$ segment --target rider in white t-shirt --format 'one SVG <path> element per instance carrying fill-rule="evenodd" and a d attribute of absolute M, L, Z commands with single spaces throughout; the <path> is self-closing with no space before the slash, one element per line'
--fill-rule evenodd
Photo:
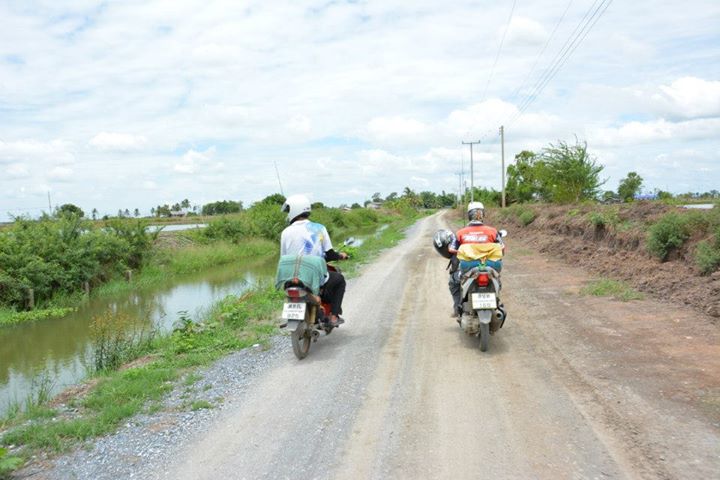
<path fill-rule="evenodd" d="M 286 213 L 290 225 L 282 231 L 280 243 L 280 255 L 307 255 L 318 256 L 329 261 L 347 259 L 348 255 L 343 252 L 335 252 L 327 230 L 322 224 L 311 222 L 308 218 L 311 211 L 311 205 L 306 196 L 296 195 L 287 198 L 281 209 Z M 331 272 L 323 285 L 322 299 L 330 303 L 331 309 L 330 323 L 336 325 L 345 322 L 340 316 L 342 312 L 342 305 L 346 284 L 344 277 L 338 272 Z"/>

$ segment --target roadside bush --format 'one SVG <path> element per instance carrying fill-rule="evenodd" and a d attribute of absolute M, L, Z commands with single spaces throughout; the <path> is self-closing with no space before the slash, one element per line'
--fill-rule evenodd
<path fill-rule="evenodd" d="M 603 210 L 599 211 L 594 211 L 589 214 L 588 219 L 591 224 L 597 228 L 614 227 L 620 223 L 619 211 L 615 210 Z"/>
<path fill-rule="evenodd" d="M 695 255 L 695 260 L 702 274 L 706 275 L 712 273 L 720 267 L 720 228 L 717 228 L 712 241 L 704 241 L 699 243 L 696 248 Z"/>
<path fill-rule="evenodd" d="M 596 227 L 604 227 L 606 224 L 606 220 L 603 214 L 599 212 L 593 212 L 589 215 L 589 219 L 590 223 Z"/>
<path fill-rule="evenodd" d="M 227 217 L 223 217 L 219 219 L 211 221 L 205 228 L 196 232 L 191 232 L 201 239 L 210 240 L 227 240 L 233 243 L 239 243 L 247 230 L 245 223 L 242 219 L 231 219 Z"/>
<path fill-rule="evenodd" d="M 664 261 L 672 250 L 680 248 L 690 236 L 690 231 L 687 220 L 677 213 L 672 212 L 667 214 L 649 228 L 646 243 L 648 252 L 652 255 Z"/>
<path fill-rule="evenodd" d="M 126 315 L 117 314 L 109 310 L 94 318 L 90 326 L 93 349 L 93 363 L 96 371 L 115 370 L 125 363 L 135 359 L 150 349 L 156 334 L 155 330 Z"/>
<path fill-rule="evenodd" d="M 7 450 L 4 448 L 0 448 L 0 478 L 5 478 L 5 474 L 6 475 L 23 464 L 23 460 L 17 457 L 9 456 Z"/>
<path fill-rule="evenodd" d="M 535 220 L 536 216 L 533 210 L 525 210 L 520 213 L 518 217 L 519 221 L 521 222 L 523 226 L 527 226 Z"/>
<path fill-rule="evenodd" d="M 98 228 L 92 223 L 71 215 L 56 219 L 46 218 L 36 221 L 19 219 L 11 226 L 0 233 L 0 304 L 22 309 L 30 287 L 34 290 L 36 300 L 41 304 L 48 301 L 58 293 L 70 294 L 81 289 L 83 282 L 102 283 L 128 268 L 138 268 L 151 248 L 153 236 L 145 231 L 144 223 L 134 220 L 116 221 L 103 228 Z"/>

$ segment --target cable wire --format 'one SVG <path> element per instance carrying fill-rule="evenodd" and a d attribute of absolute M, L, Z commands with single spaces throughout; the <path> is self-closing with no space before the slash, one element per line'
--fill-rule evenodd
<path fill-rule="evenodd" d="M 512 125 L 540 95 L 547 85 L 567 62 L 572 55 L 581 44 L 598 21 L 609 7 L 613 0 L 595 0 L 590 8 L 568 38 L 549 67 L 544 72 L 534 86 L 531 92 L 521 104 L 517 112 L 507 121 L 502 124 Z"/>
<path fill-rule="evenodd" d="M 567 14 L 574 1 L 575 0 L 570 0 L 567 5 L 564 11 L 556 23 L 550 35 L 542 48 L 536 57 L 530 69 L 520 85 L 516 89 L 510 97 L 511 100 L 515 99 L 524 88 L 535 71 L 540 59 L 541 59 L 550 43 L 554 38 L 557 31 Z"/>
<path fill-rule="evenodd" d="M 491 81 L 494 75 L 495 69 L 499 59 L 510 24 L 512 20 L 517 0 L 513 0 L 513 2 L 508 20 L 503 33 L 499 47 L 497 52 L 489 75 L 481 97 L 482 98 L 481 103 L 485 100 L 486 94 Z"/>

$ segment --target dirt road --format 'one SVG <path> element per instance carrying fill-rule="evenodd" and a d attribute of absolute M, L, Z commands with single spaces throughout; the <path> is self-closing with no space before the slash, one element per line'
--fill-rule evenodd
<path fill-rule="evenodd" d="M 445 262 L 433 251 L 429 237 L 446 222 L 440 214 L 419 222 L 401 245 L 387 252 L 349 285 L 345 305 L 347 325 L 313 345 L 309 357 L 299 362 L 290 353 L 258 379 L 250 392 L 228 409 L 199 440 L 183 448 L 175 463 L 148 475 L 174 479 L 223 478 L 415 478 L 489 479 L 520 478 L 717 478 L 720 467 L 720 329 L 688 312 L 648 300 L 625 303 L 581 296 L 578 289 L 589 279 L 579 270 L 549 262 L 511 238 L 504 271 L 504 300 L 510 316 L 504 328 L 491 339 L 489 352 L 481 353 L 476 339 L 465 336 L 451 317 Z"/>

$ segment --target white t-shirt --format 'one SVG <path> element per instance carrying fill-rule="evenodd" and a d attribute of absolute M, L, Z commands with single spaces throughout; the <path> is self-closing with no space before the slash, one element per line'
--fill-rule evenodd
<path fill-rule="evenodd" d="M 329 235 L 325 227 L 321 224 L 312 222 L 308 220 L 299 220 L 284 229 L 281 235 L 281 255 L 307 255 L 318 256 L 324 258 L 326 252 L 333 248 Z"/>

